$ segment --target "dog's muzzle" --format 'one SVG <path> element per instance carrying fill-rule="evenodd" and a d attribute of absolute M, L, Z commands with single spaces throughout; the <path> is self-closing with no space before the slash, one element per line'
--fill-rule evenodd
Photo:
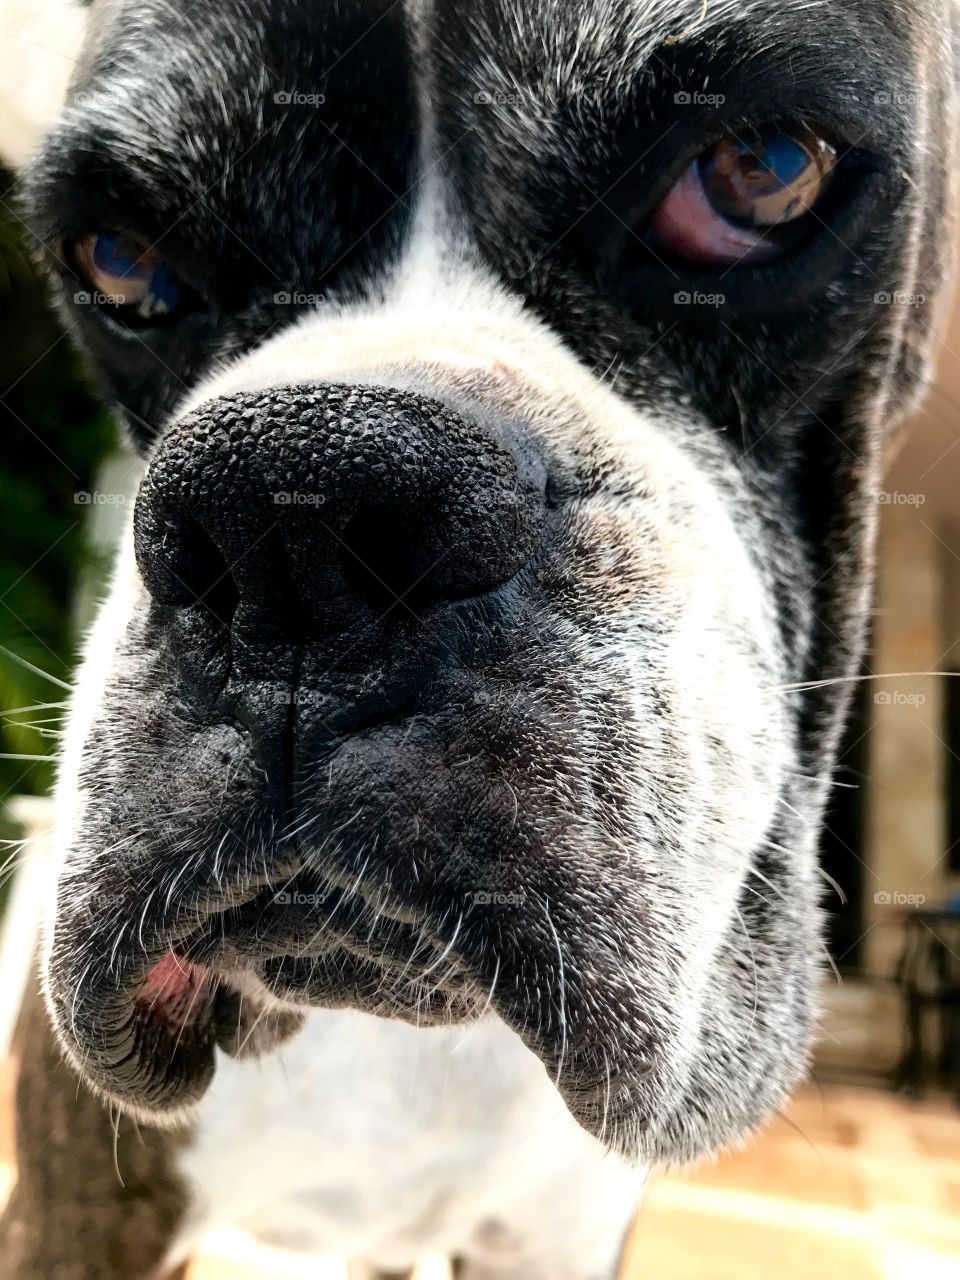
<path fill-rule="evenodd" d="M 76 1059 L 110 1096 L 162 1111 L 199 1097 L 212 1075 L 215 1043 L 229 1052 L 261 1048 L 298 1021 L 289 1004 L 351 1004 L 417 1020 L 470 1016 L 473 979 L 448 950 L 449 937 L 432 920 L 456 920 L 516 824 L 513 790 L 492 787 L 483 770 L 459 771 L 458 760 L 477 761 L 491 740 L 503 740 L 518 699 L 489 675 L 531 630 L 530 584 L 545 528 L 545 465 L 517 428 L 505 424 L 501 439 L 436 400 L 396 391 L 330 385 L 290 387 L 215 399 L 170 426 L 149 463 L 134 510 L 134 547 L 147 594 L 131 625 L 159 676 L 150 712 L 158 734 L 140 748 L 157 765 L 148 785 L 122 792 L 116 810 L 90 812 L 92 848 L 118 846 L 118 856 L 96 864 L 118 906 L 104 913 L 85 882 L 62 891 L 50 970 L 52 1002 Z M 467 784 L 476 792 L 467 836 L 459 806 Z M 266 989 L 282 998 L 269 1018 L 256 1000 Z M 415 990 L 417 973 L 433 974 L 428 992 Z M 178 799 L 212 791 L 207 806 Z"/>

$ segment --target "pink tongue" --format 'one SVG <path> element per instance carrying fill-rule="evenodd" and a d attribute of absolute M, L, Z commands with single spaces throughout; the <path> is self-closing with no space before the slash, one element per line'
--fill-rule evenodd
<path fill-rule="evenodd" d="M 176 1028 L 188 1025 L 205 1004 L 202 997 L 209 980 L 209 971 L 170 952 L 149 970 L 137 995 L 137 1003 L 148 1012 Z"/>

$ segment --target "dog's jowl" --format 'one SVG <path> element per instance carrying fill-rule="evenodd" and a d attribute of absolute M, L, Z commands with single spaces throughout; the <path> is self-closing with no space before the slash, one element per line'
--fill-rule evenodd
<path fill-rule="evenodd" d="M 56 864 L 44 905 L 41 965 L 44 1006 L 26 1010 L 21 1033 L 19 1180 L 1 1232 L 11 1280 L 156 1280 L 186 1264 L 210 1228 L 238 1225 L 276 1246 L 349 1258 L 358 1275 L 405 1271 L 425 1252 L 455 1257 L 468 1280 L 611 1280 L 649 1167 L 714 1151 L 762 1123 L 806 1070 L 821 967 L 817 830 L 867 611 L 876 490 L 886 443 L 923 383 L 948 239 L 954 132 L 953 4 L 945 0 L 261 0 L 95 0 L 67 102 L 24 173 L 24 218 L 42 243 L 62 312 L 141 458 L 138 497 L 74 695 L 57 790 Z M 925 309 L 883 304 L 922 292 Z"/>

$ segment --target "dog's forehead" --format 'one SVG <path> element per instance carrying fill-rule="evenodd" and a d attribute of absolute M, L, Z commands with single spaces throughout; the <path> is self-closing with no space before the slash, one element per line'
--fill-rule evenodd
<path fill-rule="evenodd" d="M 515 175 L 538 157 L 552 156 L 567 170 L 606 146 L 605 126 L 619 115 L 667 128 L 676 94 L 719 91 L 751 117 L 766 108 L 830 125 L 849 104 L 859 104 L 854 133 L 868 105 L 885 96 L 884 111 L 872 111 L 879 149 L 906 155 L 924 141 L 915 124 L 918 81 L 936 50 L 937 17 L 952 0 L 539 0 L 241 0 L 211 0 L 201 5 L 170 5 L 167 0 L 96 0 L 75 86 L 82 92 L 72 148 L 89 151 L 91 143 L 134 172 L 136 186 L 162 218 L 175 217 L 212 186 L 222 212 L 274 196 L 294 173 L 305 186 L 338 168 L 339 209 L 325 196 L 313 210 L 311 241 L 329 240 L 335 256 L 348 248 L 337 232 L 356 190 L 374 218 L 386 217 L 385 195 L 401 210 L 425 165 L 440 178 L 470 149 Z M 431 120 L 438 124 L 436 152 L 423 151 Z M 280 241 L 282 211 L 271 214 Z M 294 110 L 276 112 L 285 97 Z"/>
<path fill-rule="evenodd" d="M 910 144 L 915 75 L 934 49 L 935 16 L 952 0 L 560 0 L 212 0 L 201 5 L 170 5 L 167 0 L 95 0 L 75 85 L 76 143 L 83 149 L 89 137 L 150 179 L 143 157 L 155 156 L 156 188 L 171 174 L 204 190 L 205 162 L 238 183 L 249 187 L 250 164 L 240 162 L 254 146 L 264 196 L 270 180 L 266 157 L 276 153 L 278 170 L 310 174 L 350 154 L 363 173 L 398 200 L 412 180 L 425 103 L 456 132 L 440 135 L 443 152 L 506 142 L 535 155 L 564 140 L 579 150 L 598 129 L 582 112 L 631 112 L 656 117 L 677 91 L 733 86 L 747 113 L 769 100 L 785 77 L 808 81 L 814 117 L 821 98 L 873 102 L 879 92 L 894 90 L 877 127 Z M 298 109 L 277 120 L 274 105 L 286 95 Z M 632 100 L 651 85 L 660 105 Z M 796 93 L 785 105 L 800 115 L 803 97 Z"/>
<path fill-rule="evenodd" d="M 379 61 L 417 60 L 417 50 L 431 44 L 452 54 L 482 47 L 486 71 L 496 70 L 500 59 L 521 56 L 520 68 L 528 78 L 586 90 L 633 74 L 664 48 L 706 42 L 732 31 L 745 40 L 745 58 L 803 32 L 816 36 L 815 47 L 828 49 L 835 39 L 845 47 L 852 34 L 869 31 L 875 42 L 869 52 L 873 59 L 910 41 L 911 33 L 926 34 L 952 0 L 499 0 L 242 0 L 212 0 L 202 5 L 172 6 L 164 0 L 93 0 L 86 54 L 107 52 L 163 70 L 156 54 L 191 53 L 211 71 L 242 60 L 270 75 L 277 46 L 263 48 L 261 40 L 278 36 L 287 59 L 309 61 L 317 47 L 343 57 L 340 35 L 366 45 L 374 74 Z"/>
<path fill-rule="evenodd" d="M 803 31 L 815 32 L 819 46 L 828 48 L 833 37 L 858 28 L 862 19 L 886 32 L 892 46 L 914 26 L 922 26 L 933 10 L 942 9 L 944 0 L 839 0 L 595 0 L 585 3 L 575 0 L 442 0 L 413 0 L 413 11 L 422 13 L 427 24 L 455 18 L 466 36 L 477 35 L 495 61 L 498 50 L 523 50 L 529 55 L 528 70 L 535 75 L 590 74 L 605 80 L 638 68 L 665 48 L 714 40 L 733 30 L 743 41 L 744 57 Z"/>

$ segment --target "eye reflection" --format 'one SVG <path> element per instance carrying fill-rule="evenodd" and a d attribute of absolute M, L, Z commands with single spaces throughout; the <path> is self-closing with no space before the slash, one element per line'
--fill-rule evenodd
<path fill-rule="evenodd" d="M 752 143 L 733 139 L 723 139 L 697 160 L 703 186 L 710 204 L 716 212 L 741 225 L 767 227 L 794 220 L 812 209 L 823 193 L 836 164 L 836 152 L 825 140 L 814 138 L 804 142 L 782 133 L 765 132 Z"/>
<path fill-rule="evenodd" d="M 93 300 L 103 306 L 147 321 L 169 314 L 178 305 L 181 291 L 163 264 L 157 251 L 138 237 L 128 232 L 103 231 L 85 235 L 74 242 L 73 253 L 77 270 L 93 293 Z"/>
<path fill-rule="evenodd" d="M 646 241 L 656 250 L 697 261 L 721 264 L 752 263 L 776 259 L 794 245 L 809 228 L 808 220 L 828 190 L 837 167 L 837 152 L 825 139 L 810 132 L 789 133 L 773 128 L 760 130 L 748 139 L 722 138 L 694 160 L 655 211 L 646 229 Z"/>

